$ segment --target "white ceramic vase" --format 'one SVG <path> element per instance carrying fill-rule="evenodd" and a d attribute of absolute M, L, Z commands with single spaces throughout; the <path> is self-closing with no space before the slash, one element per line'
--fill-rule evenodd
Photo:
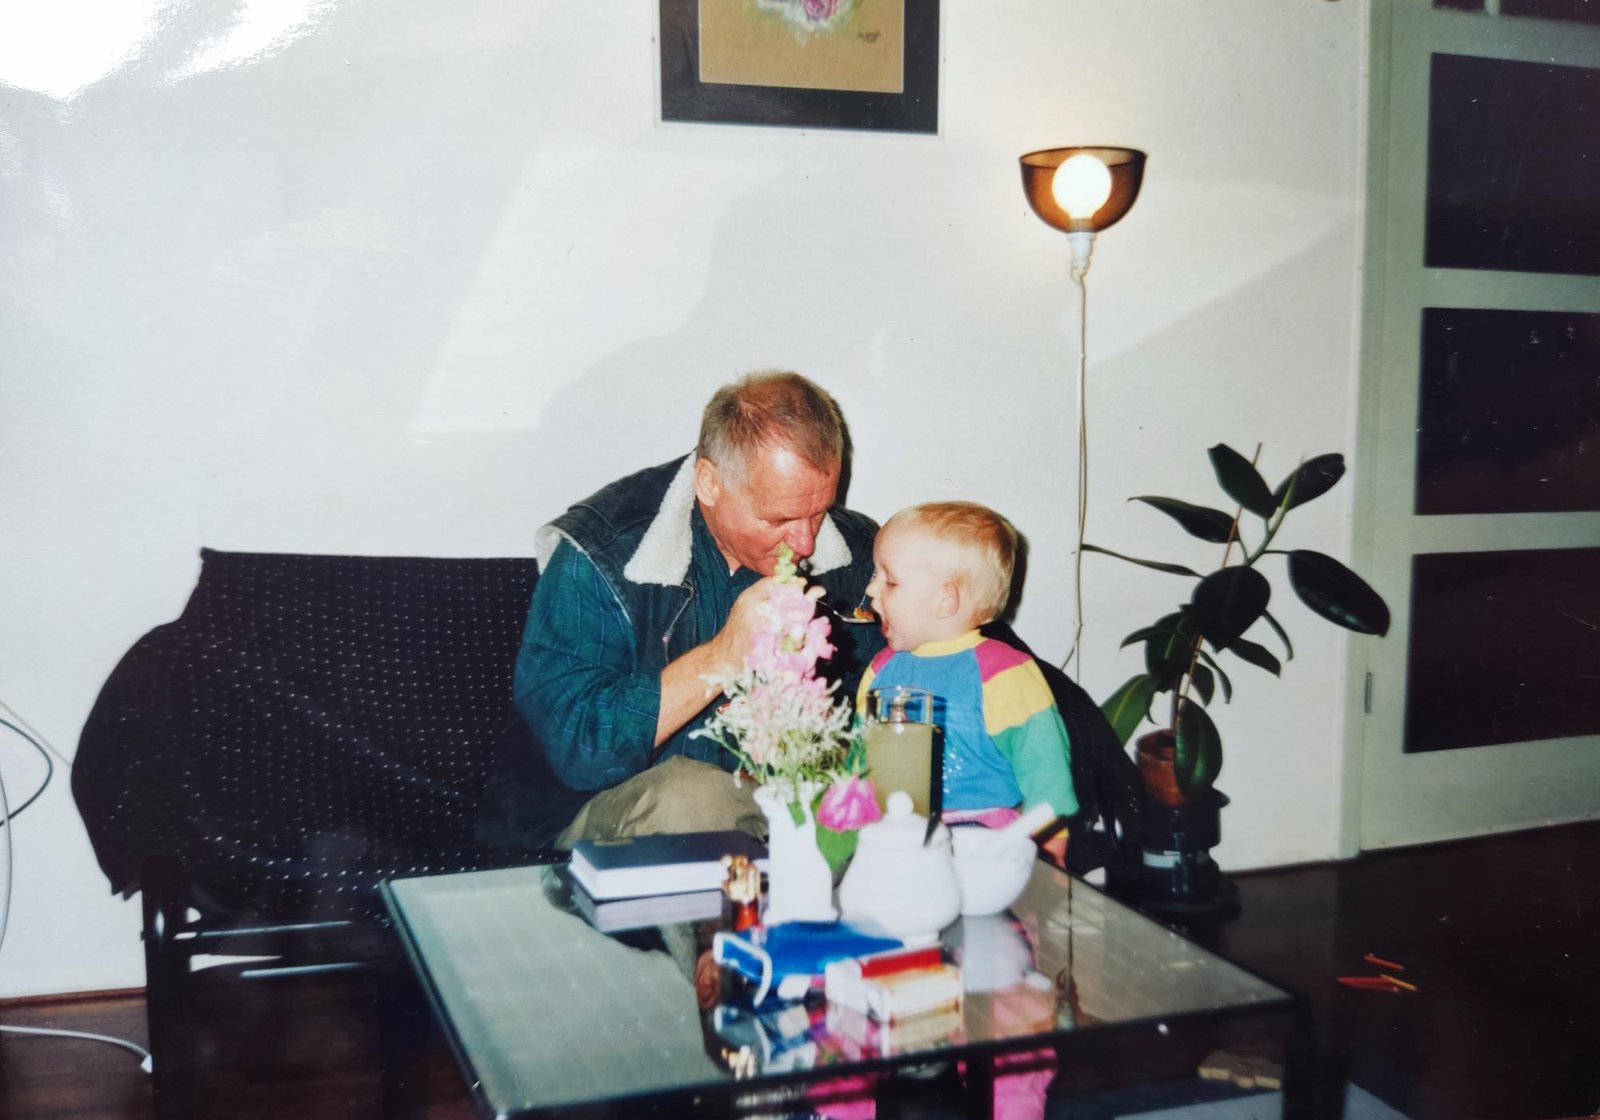
<path fill-rule="evenodd" d="M 817 844 L 816 824 L 810 805 L 817 792 L 815 786 L 801 785 L 797 791 L 803 819 L 798 825 L 794 821 L 786 791 L 767 784 L 755 790 L 754 799 L 768 821 L 768 901 L 763 921 L 770 926 L 795 921 L 832 921 L 839 914 L 833 904 L 833 883 L 830 869 Z"/>

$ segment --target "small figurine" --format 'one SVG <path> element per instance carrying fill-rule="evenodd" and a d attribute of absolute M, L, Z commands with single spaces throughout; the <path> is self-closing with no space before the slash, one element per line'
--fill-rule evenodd
<path fill-rule="evenodd" d="M 744 855 L 723 856 L 722 862 L 728 873 L 722 887 L 725 896 L 724 915 L 726 928 L 738 933 L 760 924 L 760 869 Z"/>

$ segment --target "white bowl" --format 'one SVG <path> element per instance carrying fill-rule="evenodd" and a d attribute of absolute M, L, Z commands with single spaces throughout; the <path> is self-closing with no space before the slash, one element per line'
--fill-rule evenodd
<path fill-rule="evenodd" d="M 951 830 L 957 879 L 961 890 L 961 915 L 979 916 L 996 914 L 1004 910 L 1019 897 L 1029 881 L 1038 850 L 1028 837 L 994 851 L 990 838 L 980 835 L 987 829 L 958 827 Z"/>

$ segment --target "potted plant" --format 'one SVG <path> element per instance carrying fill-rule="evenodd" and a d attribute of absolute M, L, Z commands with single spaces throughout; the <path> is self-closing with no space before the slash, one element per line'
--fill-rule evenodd
<path fill-rule="evenodd" d="M 1205 574 L 1180 564 L 1137 558 L 1085 543 L 1083 548 L 1194 581 L 1186 602 L 1123 639 L 1122 646 L 1142 644 L 1146 669 L 1125 682 L 1101 707 L 1124 746 L 1146 717 L 1158 727 L 1138 740 L 1136 755 L 1148 794 L 1160 806 L 1178 807 L 1200 801 L 1214 819 L 1220 796 L 1212 788 L 1223 765 L 1222 738 L 1206 709 L 1218 694 L 1230 702 L 1234 685 L 1220 658 L 1225 655 L 1278 676 L 1283 666 L 1274 650 L 1248 636 L 1259 623 L 1273 633 L 1286 661 L 1294 656 L 1292 642 L 1269 608 L 1273 587 L 1263 567 L 1282 556 L 1290 588 L 1313 613 L 1354 632 L 1384 635 L 1390 626 L 1389 610 L 1381 597 L 1348 567 L 1321 552 L 1273 547 L 1289 512 L 1329 491 L 1345 473 L 1343 456 L 1329 453 L 1305 461 L 1272 489 L 1252 462 L 1224 443 L 1208 450 L 1219 485 L 1238 507 L 1234 513 L 1164 497 L 1142 495 L 1134 498 L 1168 515 L 1192 536 L 1223 547 L 1218 568 Z M 1180 818 L 1172 827 L 1204 841 L 1216 826 Z M 1147 869 L 1151 864 L 1151 834 L 1144 835 Z M 1258 526 L 1241 531 L 1246 514 L 1260 521 Z M 1159 807 L 1153 815 L 1157 829 L 1166 827 Z"/>

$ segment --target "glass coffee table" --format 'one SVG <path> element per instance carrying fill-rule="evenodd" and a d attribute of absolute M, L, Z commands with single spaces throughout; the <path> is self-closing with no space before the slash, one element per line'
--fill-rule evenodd
<path fill-rule="evenodd" d="M 479 1114 L 486 1117 L 530 1117 L 574 1113 L 623 1116 L 803 1113 L 829 1092 L 871 1092 L 880 1100 L 879 1116 L 893 1115 L 899 1089 L 959 1063 L 970 1115 L 988 1115 L 994 1078 L 1069 1069 L 1075 1060 L 1104 1063 L 1108 1045 L 1149 1052 L 1238 1027 L 1289 1054 L 1291 1033 L 1304 1030 L 1302 1000 L 1168 930 L 1096 889 L 1040 862 L 1022 896 L 1004 916 L 960 919 L 943 933 L 947 957 L 961 964 L 965 991 L 961 1009 L 881 1028 L 813 996 L 805 1003 L 753 1007 L 710 963 L 709 950 L 719 919 L 676 921 L 604 934 L 580 914 L 565 867 L 539 866 L 401 879 L 384 884 L 383 893 L 411 963 L 459 1062 Z"/>

